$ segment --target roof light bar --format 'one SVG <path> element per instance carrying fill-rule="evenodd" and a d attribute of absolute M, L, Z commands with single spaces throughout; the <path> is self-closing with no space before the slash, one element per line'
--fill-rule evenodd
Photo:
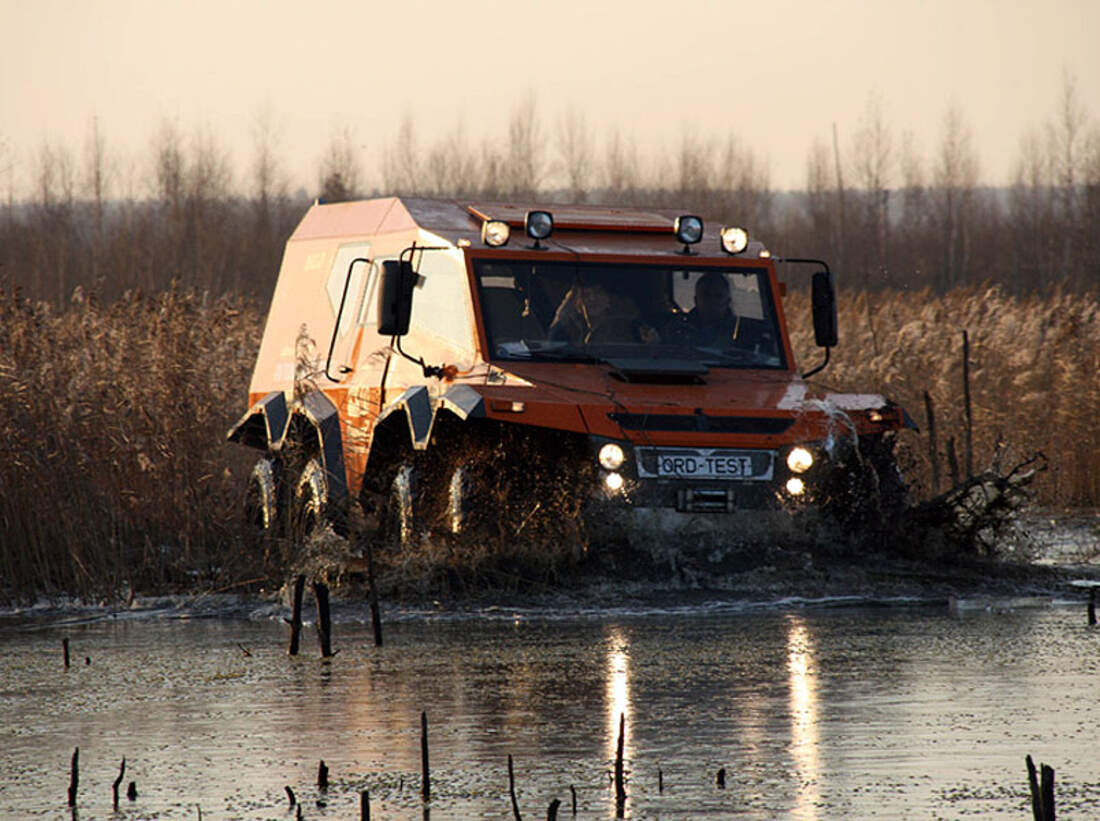
<path fill-rule="evenodd" d="M 722 228 L 720 233 L 721 245 L 724 251 L 730 254 L 739 254 L 747 249 L 749 241 L 749 236 L 747 230 L 734 226 L 726 226 Z"/>
<path fill-rule="evenodd" d="M 685 244 L 682 253 L 691 254 L 690 246 L 701 241 L 704 231 L 703 221 L 701 217 L 693 215 L 681 215 L 675 219 L 674 229 L 677 240 Z"/>
<path fill-rule="evenodd" d="M 481 238 L 483 244 L 493 247 L 500 247 L 505 245 L 509 241 L 510 235 L 510 228 L 507 222 L 499 220 L 485 220 L 482 225 Z"/>
<path fill-rule="evenodd" d="M 534 240 L 534 248 L 541 248 L 540 240 L 546 239 L 551 235 L 553 228 L 553 217 L 549 211 L 539 210 L 527 211 L 525 217 L 524 224 L 526 235 Z"/>

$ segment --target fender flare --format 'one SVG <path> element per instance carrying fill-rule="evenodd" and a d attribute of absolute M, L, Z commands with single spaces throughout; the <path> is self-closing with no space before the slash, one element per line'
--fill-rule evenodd
<path fill-rule="evenodd" d="M 455 385 L 433 401 L 426 386 L 421 385 L 409 388 L 385 407 L 379 415 L 376 424 L 380 424 L 395 413 L 403 413 L 407 421 L 411 445 L 415 451 L 427 450 L 436 417 L 440 410 L 447 410 L 463 421 L 484 416 L 484 400 L 480 393 L 468 385 Z"/>
<path fill-rule="evenodd" d="M 226 434 L 227 441 L 266 451 L 278 452 L 281 448 L 289 426 L 290 418 L 284 393 L 280 391 L 273 391 L 253 405 Z"/>
<path fill-rule="evenodd" d="M 317 434 L 319 456 L 328 481 L 328 502 L 340 508 L 348 499 L 347 476 L 345 468 L 341 430 L 338 409 L 330 399 L 319 391 L 314 391 L 304 397 L 294 415 L 303 416 L 313 428 Z"/>

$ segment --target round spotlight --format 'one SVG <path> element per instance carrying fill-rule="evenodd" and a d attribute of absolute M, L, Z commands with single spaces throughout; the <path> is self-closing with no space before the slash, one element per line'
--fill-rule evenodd
<path fill-rule="evenodd" d="M 676 218 L 674 226 L 675 234 L 678 240 L 686 245 L 698 243 L 702 239 L 704 231 L 703 221 L 700 217 L 692 215 L 683 215 Z"/>
<path fill-rule="evenodd" d="M 537 240 L 547 239 L 551 234 L 553 229 L 553 218 L 550 212 L 539 210 L 535 210 L 526 212 L 525 221 L 525 231 L 528 237 Z"/>
<path fill-rule="evenodd" d="M 609 491 L 614 492 L 620 491 L 623 486 L 624 482 L 622 475 L 616 472 L 611 472 L 606 475 L 604 479 L 605 485 Z"/>
<path fill-rule="evenodd" d="M 794 473 L 802 474 L 811 468 L 814 462 L 813 454 L 805 448 L 800 446 L 792 449 L 787 456 L 787 464 L 789 469 Z"/>
<path fill-rule="evenodd" d="M 625 457 L 624 451 L 621 446 L 615 443 L 607 443 L 601 447 L 598 456 L 599 462 L 602 467 L 608 470 L 616 470 L 623 464 Z"/>
<path fill-rule="evenodd" d="M 786 491 L 792 496 L 799 496 L 803 494 L 805 490 L 805 485 L 802 479 L 795 477 L 793 477 L 786 482 Z"/>
<path fill-rule="evenodd" d="M 748 232 L 742 228 L 734 226 L 726 226 L 721 229 L 720 235 L 722 248 L 729 254 L 738 254 L 743 252 L 747 248 L 749 240 Z"/>
<path fill-rule="evenodd" d="M 486 220 L 482 226 L 481 237 L 483 244 L 493 247 L 499 247 L 505 245 L 508 241 L 510 237 L 510 227 L 506 222 L 498 220 Z"/>

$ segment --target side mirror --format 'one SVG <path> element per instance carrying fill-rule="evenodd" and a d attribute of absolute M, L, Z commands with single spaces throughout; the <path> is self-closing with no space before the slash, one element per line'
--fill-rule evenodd
<path fill-rule="evenodd" d="M 381 267 L 378 306 L 378 334 L 385 336 L 402 336 L 408 332 L 411 315 L 413 289 L 419 278 L 407 260 L 386 260 L 381 263 Z"/>
<path fill-rule="evenodd" d="M 812 279 L 812 311 L 815 341 L 818 346 L 828 348 L 836 346 L 838 341 L 838 326 L 836 296 L 831 273 L 827 271 L 814 272 Z"/>

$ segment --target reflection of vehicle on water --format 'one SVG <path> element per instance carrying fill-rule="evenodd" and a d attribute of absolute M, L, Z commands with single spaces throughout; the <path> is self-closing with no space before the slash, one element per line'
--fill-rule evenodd
<path fill-rule="evenodd" d="M 640 520 L 683 528 L 689 521 L 726 529 L 749 511 L 788 511 L 901 486 L 891 457 L 892 437 L 908 420 L 901 409 L 878 395 L 818 392 L 805 380 L 828 361 L 829 348 L 837 343 L 833 278 L 824 264 L 812 275 L 815 341 L 825 349 L 823 364 L 804 376 L 796 370 L 774 258 L 741 229 L 712 230 L 696 217 L 661 211 L 588 206 L 554 207 L 396 198 L 313 206 L 289 240 L 250 387 L 251 406 L 229 437 L 263 451 L 250 482 L 251 511 L 263 526 L 313 528 L 327 519 L 339 528 L 360 510 L 394 543 L 432 530 L 456 533 L 476 528 L 502 536 L 607 525 L 621 532 Z"/>

